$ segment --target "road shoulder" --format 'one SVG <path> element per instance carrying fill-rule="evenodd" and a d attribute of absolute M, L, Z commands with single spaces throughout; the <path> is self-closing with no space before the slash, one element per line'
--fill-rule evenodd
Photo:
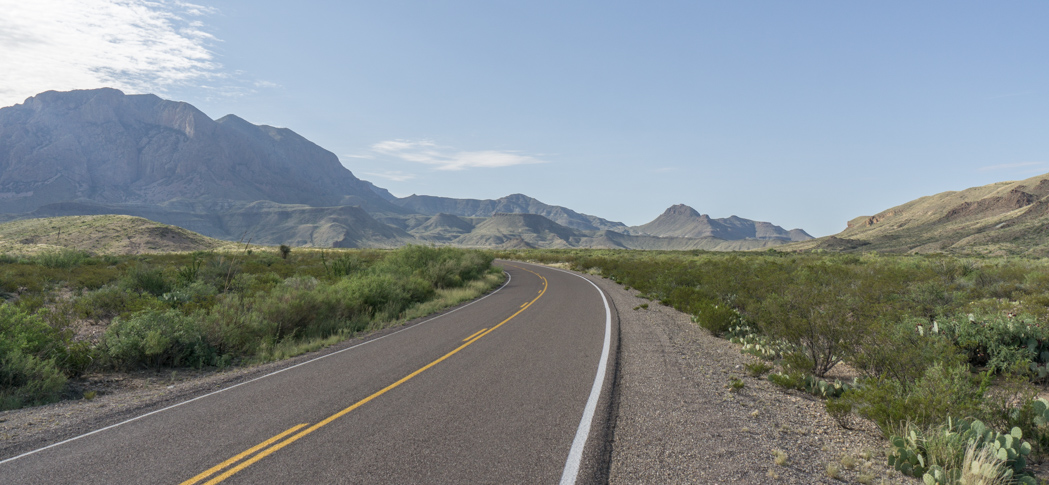
<path fill-rule="evenodd" d="M 762 378 L 749 377 L 742 366 L 758 359 L 741 353 L 738 345 L 715 337 L 693 324 L 688 315 L 640 297 L 607 279 L 591 277 L 612 299 L 619 312 L 620 347 L 615 395 L 617 400 L 608 479 L 610 483 L 840 483 L 828 476 L 828 465 L 839 470 L 840 479 L 852 482 L 861 474 L 898 483 L 903 477 L 886 468 L 881 437 L 869 425 L 857 430 L 845 430 L 826 414 L 821 400 L 801 393 L 784 391 Z M 773 449 L 786 453 L 787 461 L 783 466 L 774 462 Z M 735 377 L 744 381 L 744 387 L 734 393 L 727 384 Z"/>

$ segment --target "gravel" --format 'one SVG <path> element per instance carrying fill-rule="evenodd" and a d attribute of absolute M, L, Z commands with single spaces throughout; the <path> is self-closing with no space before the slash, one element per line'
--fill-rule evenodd
<path fill-rule="evenodd" d="M 917 483 L 886 466 L 885 443 L 876 427 L 856 417 L 852 430 L 844 429 L 826 414 L 822 401 L 806 394 L 782 389 L 761 378 L 750 377 L 742 365 L 759 359 L 740 353 L 740 346 L 712 336 L 691 322 L 688 315 L 642 298 L 607 279 L 593 278 L 611 297 L 620 315 L 621 349 L 617 386 L 618 410 L 611 453 L 610 483 L 884 483 Z M 745 386 L 735 392 L 728 388 L 732 378 L 741 379 Z M 784 453 L 787 461 L 781 465 L 776 463 L 774 451 Z M 839 480 L 828 477 L 828 466 L 838 468 Z"/>

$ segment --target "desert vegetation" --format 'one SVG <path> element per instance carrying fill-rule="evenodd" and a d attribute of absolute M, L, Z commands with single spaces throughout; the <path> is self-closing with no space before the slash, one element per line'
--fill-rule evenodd
<path fill-rule="evenodd" d="M 890 464 L 903 473 L 934 483 L 954 483 L 982 475 L 1002 483 L 1035 483 L 1024 471 L 1027 460 L 1044 458 L 1049 452 L 1048 402 L 1037 397 L 1049 380 L 1049 261 L 1041 259 L 909 255 L 788 253 L 772 251 L 753 253 L 522 250 L 499 253 L 503 257 L 551 263 L 568 263 L 576 270 L 597 273 L 641 292 L 644 296 L 692 315 L 695 322 L 712 333 L 742 344 L 742 350 L 761 359 L 747 371 L 785 387 L 811 393 L 826 400 L 828 413 L 846 427 L 859 415 L 877 424 L 891 444 Z M 843 382 L 827 376 L 846 365 L 856 377 Z"/>
<path fill-rule="evenodd" d="M 0 410 L 53 401 L 64 397 L 67 379 L 89 372 L 163 368 L 224 366 L 277 359 L 312 350 L 359 333 L 420 316 L 480 294 L 503 280 L 503 274 L 491 265 L 492 257 L 481 252 L 449 248 L 409 246 L 396 250 L 252 250 L 224 253 L 204 252 L 126 256 L 94 256 L 75 250 L 56 250 L 25 257 L 0 256 Z"/>

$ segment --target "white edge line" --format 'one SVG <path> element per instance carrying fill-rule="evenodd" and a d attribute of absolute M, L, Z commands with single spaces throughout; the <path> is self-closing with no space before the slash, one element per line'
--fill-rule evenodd
<path fill-rule="evenodd" d="M 604 340 L 602 352 L 592 388 L 565 464 L 560 481 L 560 485 L 574 485 L 577 480 L 584 449 L 593 424 L 593 419 L 602 390 L 607 371 L 607 364 L 610 352 L 611 326 L 611 313 L 608 301 L 603 291 L 593 281 L 578 274 L 556 268 L 548 267 L 547 268 L 566 273 L 580 278 L 589 283 L 597 290 L 603 301 L 606 316 Z"/>
<path fill-rule="evenodd" d="M 481 301 L 491 296 L 505 288 L 512 278 L 510 274 L 504 271 L 508 278 L 502 286 L 488 294 L 465 305 L 410 326 L 370 340 L 291 366 L 273 372 L 247 381 L 243 382 L 206 394 L 114 424 L 43 447 L 0 461 L 0 465 L 55 447 L 139 420 L 146 417 L 166 411 L 208 397 L 221 393 L 240 386 L 273 376 L 291 369 L 318 361 L 325 358 L 333 356 L 408 330 L 418 327 L 424 324 L 451 314 Z"/>

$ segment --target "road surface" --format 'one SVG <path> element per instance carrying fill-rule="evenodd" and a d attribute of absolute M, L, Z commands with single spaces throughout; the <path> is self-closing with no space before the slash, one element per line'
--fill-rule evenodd
<path fill-rule="evenodd" d="M 15 457 L 0 457 L 0 483 L 182 483 L 591 483 L 606 480 L 610 397 L 618 339 L 618 321 L 604 294 L 586 279 L 557 269 L 514 262 L 498 262 L 511 276 L 505 287 L 465 307 L 278 372 L 205 395 Z"/>

